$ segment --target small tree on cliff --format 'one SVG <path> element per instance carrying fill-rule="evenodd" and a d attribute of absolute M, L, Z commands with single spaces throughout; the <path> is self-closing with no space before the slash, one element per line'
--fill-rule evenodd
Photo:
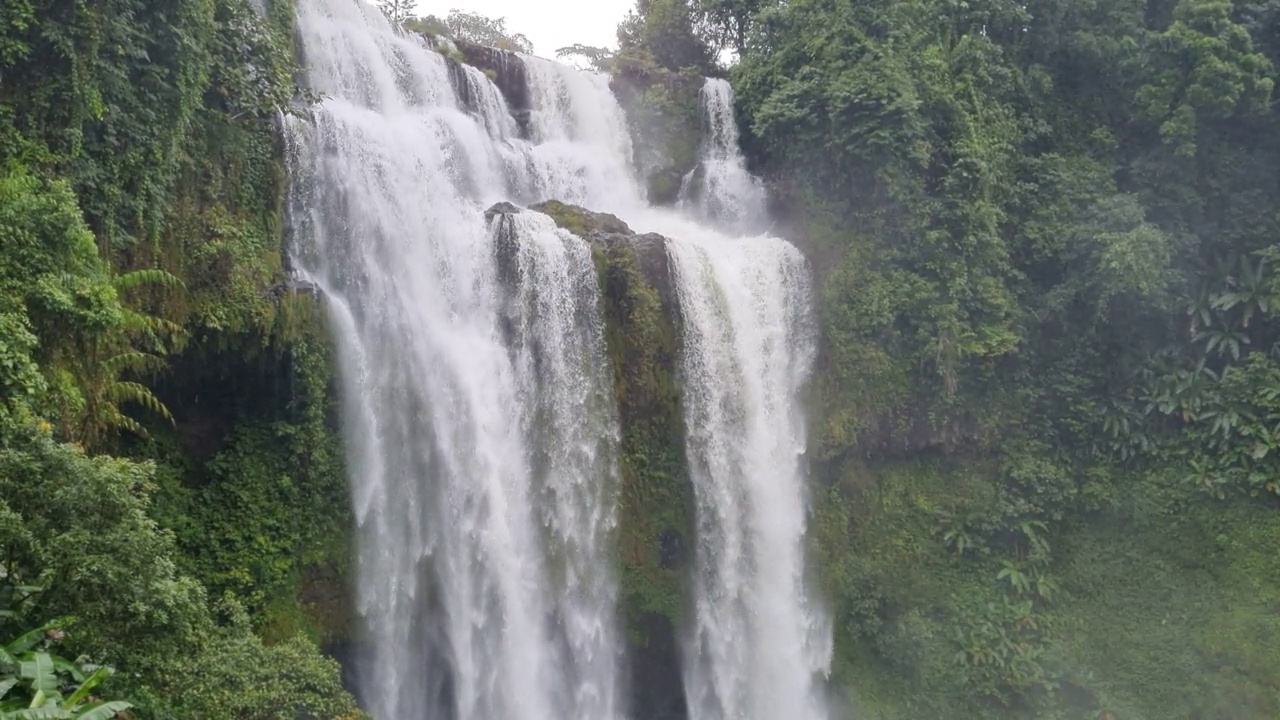
<path fill-rule="evenodd" d="M 532 53 L 534 49 L 530 40 L 523 34 L 511 32 L 507 27 L 505 18 L 493 18 L 473 12 L 453 10 L 444 21 L 452 37 L 456 39 L 515 52 Z"/>
<path fill-rule="evenodd" d="M 394 24 L 401 25 L 416 16 L 416 10 L 417 0 L 379 0 L 379 7 L 389 20 Z"/>

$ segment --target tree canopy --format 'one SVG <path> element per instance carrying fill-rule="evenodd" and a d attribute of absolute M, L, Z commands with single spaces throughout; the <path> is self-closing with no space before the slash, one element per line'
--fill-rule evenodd
<path fill-rule="evenodd" d="M 407 25 L 411 29 L 433 35 L 440 35 L 454 39 L 514 52 L 530 54 L 534 52 L 534 47 L 526 36 L 509 30 L 504 17 L 492 18 L 479 13 L 461 10 L 452 10 L 445 18 L 441 19 L 433 15 L 412 21 Z"/>

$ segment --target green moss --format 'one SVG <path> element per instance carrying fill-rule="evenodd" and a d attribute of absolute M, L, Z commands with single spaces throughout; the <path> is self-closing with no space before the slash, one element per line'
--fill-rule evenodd
<path fill-rule="evenodd" d="M 665 249 L 651 237 L 593 236 L 593 255 L 601 282 L 608 351 L 621 423 L 619 529 L 621 597 L 620 608 L 630 642 L 628 652 L 632 670 L 632 708 L 637 717 L 685 717 L 678 631 L 684 624 L 694 543 L 694 498 L 685 458 L 685 434 L 677 372 L 681 336 L 676 321 L 677 314 L 666 276 Z"/>
<path fill-rule="evenodd" d="M 604 213 L 595 213 L 578 206 L 570 205 L 554 200 L 530 207 L 535 211 L 543 213 L 551 217 L 559 227 L 584 238 L 595 232 L 625 234 L 632 234 L 629 226 L 615 215 Z"/>
<path fill-rule="evenodd" d="M 624 238 L 596 250 L 605 305 L 608 346 L 622 424 L 620 530 L 622 557 L 623 610 L 633 634 L 643 634 L 645 615 L 658 614 L 678 625 L 685 603 L 684 585 L 688 575 L 687 558 L 692 552 L 692 489 L 685 466 L 683 418 L 676 375 L 680 338 L 671 313 L 654 285 L 641 274 L 635 250 Z"/>

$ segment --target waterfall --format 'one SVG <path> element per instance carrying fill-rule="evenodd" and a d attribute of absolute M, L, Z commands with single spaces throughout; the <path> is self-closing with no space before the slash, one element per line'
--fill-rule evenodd
<path fill-rule="evenodd" d="M 821 684 L 829 669 L 832 651 L 830 622 L 805 587 L 804 545 L 807 511 L 805 454 L 807 434 L 800 396 L 815 359 L 816 341 L 808 267 L 802 255 L 786 241 L 768 236 L 728 238 L 705 232 L 688 232 L 670 245 L 685 330 L 682 369 L 689 463 L 695 486 L 698 537 L 693 628 L 686 655 L 686 691 L 692 720 L 824 720 L 828 715 Z M 693 194 L 688 178 L 683 199 L 686 211 L 734 232 L 762 225 L 765 216 L 763 184 L 748 173 L 739 150 L 731 87 L 723 80 L 709 79 L 701 92 L 704 121 L 700 187 Z"/>
<path fill-rule="evenodd" d="M 700 92 L 700 98 L 703 133 L 698 166 L 684 178 L 680 193 L 681 205 L 712 223 L 738 233 L 757 232 L 765 227 L 767 195 L 762 182 L 748 171 L 739 149 L 739 134 L 734 113 L 734 97 L 731 85 L 723 79 L 708 78 Z"/>
<path fill-rule="evenodd" d="M 830 660 L 830 627 L 805 590 L 805 428 L 798 398 L 815 355 L 808 270 L 801 255 L 781 238 L 735 236 L 764 224 L 764 192 L 740 158 L 729 85 L 711 80 L 702 94 L 706 123 L 700 168 L 686 182 L 683 213 L 647 207 L 632 171 L 631 135 L 605 77 L 524 56 L 530 106 L 519 123 L 488 75 L 450 63 L 422 40 L 394 31 L 377 10 L 357 0 L 308 0 L 297 5 L 298 38 L 310 86 L 326 98 L 305 118 L 288 119 L 292 261 L 328 298 L 337 351 L 354 512 L 358 526 L 358 602 L 370 650 L 357 666 L 360 699 L 377 720 L 623 720 L 614 564 L 618 426 L 606 356 L 597 278 L 589 246 L 535 211 L 484 212 L 494 202 L 559 200 L 617 214 L 636 228 L 666 234 L 686 333 L 682 369 L 699 534 L 685 667 L 688 703 L 694 720 L 824 719 L 819 686 Z"/>
<path fill-rule="evenodd" d="M 484 218 L 484 208 L 495 199 L 527 199 L 606 178 L 610 170 L 584 142 L 536 145 L 518 140 L 501 96 L 481 72 L 452 66 L 423 43 L 393 31 L 377 10 L 353 0 L 310 0 L 298 4 L 298 31 L 311 86 L 327 97 L 307 118 L 288 122 L 295 264 L 327 294 L 338 348 L 354 512 L 358 523 L 358 606 L 367 627 L 371 655 L 361 663 L 358 693 L 379 720 L 613 720 L 619 717 L 619 644 L 610 547 L 615 524 L 617 423 L 607 371 L 594 266 L 586 244 L 533 212 Z"/>
<path fill-rule="evenodd" d="M 804 417 L 797 399 L 814 357 L 814 334 L 809 309 L 808 267 L 796 249 L 779 239 L 763 237 L 736 240 L 730 253 L 722 242 L 703 238 L 671 244 L 686 331 L 683 363 L 688 453 L 695 489 L 698 531 L 694 631 L 689 641 L 686 682 L 692 720 L 799 718 L 821 720 L 825 715 L 818 682 L 829 666 L 831 652 L 829 624 L 808 597 L 804 580 L 804 541 L 806 506 L 802 457 L 805 449 Z"/>

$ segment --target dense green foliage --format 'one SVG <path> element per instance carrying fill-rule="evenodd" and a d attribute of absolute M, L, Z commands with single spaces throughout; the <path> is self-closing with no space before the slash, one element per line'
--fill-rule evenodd
<path fill-rule="evenodd" d="M 812 458 L 821 488 L 815 491 L 814 550 L 837 623 L 836 681 L 857 717 L 1270 718 L 1280 712 L 1280 660 L 1271 649 L 1280 626 L 1270 610 L 1279 570 L 1271 552 L 1280 482 L 1280 309 L 1280 115 L 1275 88 L 1280 62 L 1280 3 L 1264 0 L 1214 0 L 997 2 L 800 0 L 779 2 L 643 1 L 619 37 L 678 68 L 727 45 L 738 51 L 731 69 L 746 152 L 779 201 L 788 235 L 803 245 L 819 275 L 823 351 L 814 389 Z"/>
<path fill-rule="evenodd" d="M 30 718 L 48 718 L 52 720 L 108 720 L 133 707 L 129 702 L 102 700 L 93 694 L 96 688 L 113 673 L 110 667 L 94 667 L 82 662 L 71 662 L 50 652 L 50 647 L 60 635 L 59 623 L 52 623 L 26 632 L 0 648 L 0 716 L 6 720 L 26 720 Z"/>
<path fill-rule="evenodd" d="M 0 591 L 4 635 L 15 636 L 48 618 L 58 618 L 57 651 L 118 670 L 103 686 L 107 697 L 128 697 L 134 718 L 231 718 L 358 717 L 333 662 L 323 657 L 312 640 L 335 640 L 345 632 L 348 510 L 332 408 L 331 371 L 322 322 L 310 298 L 295 295 L 283 286 L 280 226 L 284 177 L 276 117 L 295 98 L 291 3 L 269 3 L 265 18 L 247 0 L 114 0 L 102 4 L 23 1 L 0 8 Z M 94 710 L 76 690 L 87 673 L 32 644 L 2 702 L 45 717 L 112 717 L 125 706 Z M 48 658 L 55 674 L 26 670 Z"/>
<path fill-rule="evenodd" d="M 1280 55 L 1280 5 L 1255 1 L 1187 0 L 1113 4 L 1063 0 L 1027 4 L 796 0 L 761 4 L 679 4 L 686 34 L 649 31 L 670 16 L 657 12 L 622 29 L 659 48 L 692 34 L 711 50 L 733 37 L 741 58 L 732 69 L 746 148 L 787 209 L 787 222 L 818 268 L 824 351 L 815 388 L 813 456 L 823 487 L 815 497 L 814 546 L 837 620 L 837 684 L 850 689 L 850 705 L 864 717 L 1272 717 L 1280 706 L 1280 662 L 1267 644 L 1280 627 L 1269 613 L 1277 567 L 1269 555 L 1280 472 L 1275 464 L 1280 384 L 1274 264 L 1280 245 L 1280 125 L 1274 90 Z"/>
<path fill-rule="evenodd" d="M 642 0 L 619 30 L 619 50 L 565 49 L 610 73 L 637 138 L 638 163 L 654 202 L 671 203 L 696 158 L 702 76 L 728 73 L 737 89 L 745 150 L 775 192 L 787 234 L 805 247 L 817 272 L 823 351 L 812 394 L 813 551 L 838 636 L 832 683 L 855 718 L 1273 718 L 1280 715 L 1280 559 L 1280 169 L 1280 3 L 1275 0 L 1050 0 L 1023 4 L 978 0 Z M 315 302 L 285 285 L 280 217 L 285 180 L 276 117 L 295 100 L 291 3 L 238 0 L 7 0 L 0 14 L 0 638 L 20 637 L 0 654 L 0 711 L 107 717 L 97 698 L 127 698 L 138 718 L 359 718 L 319 643 L 349 643 L 349 525 L 328 347 Z M 659 238 L 637 238 L 574 208 L 545 208 L 594 243 L 622 430 L 621 585 L 640 717 L 679 713 L 678 636 L 693 543 L 676 362 L 680 334 Z M 407 23 L 412 29 L 528 51 L 501 21 L 462 12 Z M 392 19 L 405 22 L 413 2 L 387 2 Z"/>
<path fill-rule="evenodd" d="M 505 17 L 493 18 L 477 13 L 454 9 L 442 19 L 431 14 L 423 18 L 411 17 L 402 21 L 406 29 L 427 35 L 443 37 L 498 49 L 509 52 L 530 53 L 535 52 L 532 43 L 525 35 L 508 29 Z M 384 8 L 390 18 L 396 19 L 394 12 Z"/>
<path fill-rule="evenodd" d="M 639 4 L 618 29 L 619 49 L 616 53 L 603 53 L 597 49 L 577 46 L 561 49 L 565 56 L 586 57 L 596 68 L 613 75 L 612 88 L 626 114 L 636 152 L 635 163 L 640 176 L 644 181 L 649 201 L 657 205 L 673 205 L 677 200 L 683 179 L 696 166 L 702 121 L 698 99 L 706 73 L 715 70 L 712 52 L 690 28 L 695 16 L 684 0 L 655 0 Z"/>

